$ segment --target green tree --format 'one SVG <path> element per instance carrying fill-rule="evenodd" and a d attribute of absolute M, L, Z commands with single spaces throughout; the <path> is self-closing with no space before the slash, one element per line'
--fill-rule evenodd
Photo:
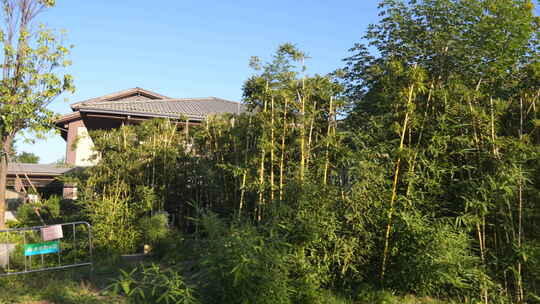
<path fill-rule="evenodd" d="M 30 152 L 23 152 L 17 154 L 14 159 L 16 162 L 23 163 L 30 163 L 35 164 L 39 163 L 40 157 Z"/>
<path fill-rule="evenodd" d="M 8 158 L 11 153 L 11 143 L 18 132 L 25 129 L 41 132 L 50 130 L 55 114 L 46 106 L 60 94 L 65 91 L 70 91 L 74 89 L 71 76 L 66 74 L 62 75 L 56 75 L 57 69 L 70 65 L 70 61 L 65 58 L 69 53 L 69 49 L 61 45 L 60 38 L 52 31 L 35 22 L 41 12 L 55 4 L 55 0 L 1 0 L 3 22 L 0 33 L 0 41 L 3 45 L 2 60 L 2 74 L 0 90 L 0 145 L 1 149 L 0 164 L 0 228 L 4 227 L 5 195 Z"/>
<path fill-rule="evenodd" d="M 379 200 L 365 203 L 382 206 L 375 213 L 380 229 L 380 254 L 376 259 L 377 274 L 382 285 L 415 292 L 468 294 L 488 304 L 497 294 L 519 302 L 524 302 L 527 292 L 534 292 L 536 271 L 525 250 L 535 250 L 539 235 L 532 233 L 538 210 L 533 207 L 536 200 L 538 168 L 532 160 L 538 159 L 538 135 L 535 127 L 539 99 L 538 40 L 539 19 L 534 13 L 534 5 L 528 0 L 431 0 L 408 1 L 386 0 L 381 2 L 382 21 L 370 27 L 365 37 L 369 44 L 355 46 L 351 57 L 346 59 L 346 85 L 352 108 L 346 124 L 349 130 L 358 133 L 354 140 L 360 168 L 365 162 L 376 163 L 384 169 L 388 185 Z M 440 260 L 434 248 L 426 245 L 438 241 L 425 234 L 433 228 L 438 226 L 439 237 L 455 240 L 461 249 L 455 255 L 463 258 L 444 261 L 449 264 L 434 267 Z M 376 56 L 369 52 L 369 46 L 376 49 Z M 424 269 L 438 268 L 439 274 Z M 440 275 L 448 271 L 455 275 Z"/>

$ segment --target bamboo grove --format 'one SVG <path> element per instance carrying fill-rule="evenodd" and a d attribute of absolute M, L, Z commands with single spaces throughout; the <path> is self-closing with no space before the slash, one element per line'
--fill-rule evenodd
<path fill-rule="evenodd" d="M 437 0 L 409 1 L 386 0 L 381 2 L 381 22 L 370 27 L 364 38 L 368 45 L 356 44 L 344 67 L 329 75 L 309 75 L 307 68 L 308 56 L 290 44 L 281 45 L 268 63 L 254 56 L 250 63 L 256 72 L 243 85 L 243 101 L 248 110 L 242 114 L 210 117 L 198 127 L 184 120 L 147 122 L 139 126 L 124 126 L 119 131 L 97 134 L 95 144 L 101 158 L 99 164 L 83 173 L 80 203 L 96 227 L 101 242 L 132 251 L 141 232 L 136 229 L 139 217 L 164 209 L 174 215 L 177 227 L 186 235 L 202 229 L 197 218 L 210 212 L 231 225 L 247 225 L 262 234 L 268 245 L 277 239 L 286 244 L 288 276 L 320 288 L 358 293 L 360 288 L 388 288 L 400 292 L 451 298 L 464 302 L 499 303 L 537 301 L 540 290 L 539 178 L 540 174 L 540 64 L 538 56 L 538 21 L 533 3 L 525 0 Z M 106 239 L 113 224 L 118 240 Z"/>

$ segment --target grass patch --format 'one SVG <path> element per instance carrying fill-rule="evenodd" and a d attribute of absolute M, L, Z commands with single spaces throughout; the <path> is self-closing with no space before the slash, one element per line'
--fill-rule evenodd
<path fill-rule="evenodd" d="M 106 271 L 96 271 L 91 276 L 88 268 L 77 268 L 69 270 L 54 271 L 39 273 L 33 273 L 0 278 L 0 303 L 38 303 L 42 304 L 51 303 L 73 304 L 114 303 L 126 303 L 124 299 L 120 297 L 112 295 L 106 288 L 112 278 L 116 277 L 117 270 L 110 269 Z"/>

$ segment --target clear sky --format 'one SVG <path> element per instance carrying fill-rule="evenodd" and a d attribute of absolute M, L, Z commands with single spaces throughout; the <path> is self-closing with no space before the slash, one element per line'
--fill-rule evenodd
<path fill-rule="evenodd" d="M 368 25 L 378 20 L 377 0 L 321 0 L 271 1 L 141 0 L 57 0 L 57 6 L 49 10 L 40 17 L 51 28 L 68 30 L 67 44 L 75 45 L 71 57 L 73 64 L 67 71 L 75 77 L 76 94 L 59 97 L 50 107 L 60 114 L 71 113 L 68 104 L 137 86 L 175 98 L 214 96 L 241 102 L 243 82 L 253 73 L 248 66 L 250 56 L 259 56 L 266 60 L 282 42 L 292 42 L 312 57 L 308 63 L 309 72 L 325 74 L 342 66 L 341 59 L 348 55 L 348 50 L 355 42 L 359 42 Z M 17 150 L 36 153 L 43 163 L 50 163 L 64 157 L 66 144 L 58 134 L 51 134 L 47 140 L 39 140 L 32 144 L 18 142 Z"/>

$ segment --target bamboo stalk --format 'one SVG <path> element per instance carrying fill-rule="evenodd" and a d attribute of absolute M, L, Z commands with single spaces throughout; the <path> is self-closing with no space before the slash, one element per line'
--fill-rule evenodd
<path fill-rule="evenodd" d="M 271 100 L 271 130 L 270 161 L 270 202 L 273 203 L 274 201 L 274 194 L 275 190 L 274 179 L 274 157 L 275 151 L 274 144 L 275 140 L 274 127 L 274 97 L 272 97 Z"/>
<path fill-rule="evenodd" d="M 416 161 L 418 154 L 418 148 L 421 144 L 424 130 L 425 123 L 427 119 L 428 115 L 428 111 L 433 94 L 434 86 L 434 82 L 432 82 L 431 85 L 428 95 L 424 112 L 424 115 L 420 129 L 416 147 L 417 148 L 412 157 L 409 161 L 410 164 L 409 169 L 409 177 L 410 175 L 411 177 L 414 172 Z M 410 181 L 407 187 L 407 189 L 406 196 L 409 197 L 412 190 L 412 184 Z"/>
<path fill-rule="evenodd" d="M 476 227 L 479 244 L 479 246 L 481 257 L 482 263 L 485 264 L 485 254 L 484 239 L 482 236 L 482 229 L 480 223 L 476 223 Z"/>
<path fill-rule="evenodd" d="M 262 207 L 264 204 L 264 187 L 265 165 L 264 167 L 266 153 L 264 145 L 264 128 L 265 130 L 264 126 L 265 124 L 263 122 L 263 135 L 261 139 L 261 152 L 259 172 L 259 199 L 258 206 L 256 214 L 256 218 L 259 222 L 262 218 Z M 267 113 L 267 102 L 265 98 L 264 104 L 264 108 L 263 113 Z"/>
<path fill-rule="evenodd" d="M 317 113 L 317 102 L 315 99 L 314 106 L 311 116 L 310 126 L 308 138 L 306 153 L 307 153 L 306 158 L 306 167 L 309 168 L 309 166 L 311 158 L 311 148 L 313 132 L 314 127 L 314 123 Z"/>
<path fill-rule="evenodd" d="M 330 144 L 329 140 L 331 135 L 331 122 L 333 118 L 333 97 L 330 97 L 329 112 L 327 138 L 326 148 L 325 163 L 323 175 L 323 184 L 326 185 L 327 183 L 327 179 L 329 164 L 329 148 Z"/>
<path fill-rule="evenodd" d="M 492 144 L 492 148 L 494 156 L 497 158 L 499 157 L 498 149 L 497 149 L 495 141 L 495 135 L 494 110 L 493 99 L 494 98 L 490 97 L 490 102 L 491 122 L 491 130 Z"/>
<path fill-rule="evenodd" d="M 241 214 L 243 205 L 244 204 L 245 194 L 245 181 L 247 177 L 247 174 L 249 170 L 248 157 L 248 153 L 250 146 L 251 125 L 252 123 L 252 116 L 250 115 L 248 119 L 248 123 L 247 134 L 245 141 L 244 160 L 244 173 L 243 180 L 241 188 L 241 192 L 239 216 Z"/>
<path fill-rule="evenodd" d="M 518 182 L 518 247 L 521 252 L 522 247 L 523 229 L 522 217 L 523 205 L 523 184 L 521 176 L 522 175 L 521 164 L 520 167 L 520 174 Z M 517 287 L 517 297 L 518 303 L 522 303 L 524 299 L 524 294 L 522 280 L 522 267 L 521 258 L 520 258 L 517 266 L 518 270 Z M 520 98 L 520 121 L 519 138 L 521 142 L 523 135 L 523 100 L 524 99 Z"/>
<path fill-rule="evenodd" d="M 243 207 L 244 203 L 245 193 L 246 180 L 247 174 L 247 169 L 244 169 L 242 180 L 241 188 L 241 192 L 240 199 L 238 216 L 241 217 Z"/>
<path fill-rule="evenodd" d="M 287 126 L 287 116 L 288 100 L 289 99 L 285 98 L 285 102 L 283 114 L 283 125 L 281 141 L 281 149 L 280 170 L 279 192 L 279 198 L 280 202 L 283 201 L 284 181 L 284 170 L 285 148 L 285 142 Z"/>
<path fill-rule="evenodd" d="M 240 155 L 238 149 L 238 140 L 237 136 L 234 135 L 235 123 L 235 117 L 233 117 L 231 121 L 230 120 L 231 126 L 228 133 L 229 141 L 231 141 L 230 138 L 232 137 L 233 150 L 234 158 L 234 164 L 237 168 L 240 167 Z M 238 193 L 242 190 L 237 188 L 237 183 L 235 183 L 234 188 L 235 186 L 235 190 L 233 193 L 233 201 L 237 201 L 238 199 Z M 237 180 L 237 176 L 235 174 L 235 181 Z"/>
<path fill-rule="evenodd" d="M 480 222 L 482 223 L 477 222 L 476 227 L 482 264 L 486 267 L 486 257 L 485 259 L 487 249 L 485 245 L 485 214 L 480 214 Z M 474 109 L 471 100 L 467 99 L 468 104 L 471 116 L 471 122 L 473 129 L 473 136 L 475 143 L 477 152 L 476 155 L 478 159 L 478 162 L 480 162 L 480 157 L 481 147 L 480 136 L 479 132 L 480 124 L 476 122 Z M 480 298 L 483 299 L 485 304 L 488 304 L 489 301 L 488 292 L 486 285 L 486 279 L 484 276 L 482 279 L 482 287 L 480 293 Z M 496 151 L 494 139 L 494 118 L 492 114 L 491 128 L 492 132 L 492 139 L 493 143 L 492 150 L 495 157 Z M 480 90 L 482 79 L 480 79 L 477 84 L 475 91 L 477 92 Z"/>
<path fill-rule="evenodd" d="M 301 117 L 302 119 L 300 133 L 300 146 L 301 152 L 300 173 L 300 180 L 303 181 L 305 172 L 304 173 L 305 167 L 305 102 L 304 98 L 300 95 L 300 92 L 297 92 L 299 101 L 301 104 Z"/>
<path fill-rule="evenodd" d="M 260 166 L 259 171 L 259 205 L 257 215 L 257 221 L 260 221 L 262 218 L 262 207 L 264 204 L 264 180 L 265 170 L 264 166 L 265 158 L 265 149 L 263 148 L 261 152 Z"/>
<path fill-rule="evenodd" d="M 480 254 L 482 263 L 484 265 L 486 265 L 485 254 L 485 242 L 484 244 L 485 239 L 482 235 L 482 229 L 480 223 L 476 222 L 476 230 L 479 243 Z M 485 279 L 483 276 L 482 281 L 482 287 L 480 292 L 480 296 L 484 301 L 485 304 L 489 303 L 488 302 L 488 294 L 487 289 L 485 285 Z"/>
<path fill-rule="evenodd" d="M 385 238 L 383 255 L 383 259 L 381 267 L 380 280 L 383 281 L 389 252 L 389 242 L 391 231 L 394 208 L 395 201 L 397 197 L 397 186 L 400 168 L 401 161 L 401 157 L 398 157 L 395 168 L 392 190 L 392 194 L 390 204 L 390 209 L 388 215 L 388 221 L 385 234 Z M 403 149 L 406 132 L 409 119 L 409 109 L 412 102 L 413 95 L 414 89 L 414 84 L 410 86 L 409 91 L 407 103 L 407 111 L 405 115 L 400 141 L 399 149 L 400 151 Z"/>
<path fill-rule="evenodd" d="M 471 115 L 472 120 L 473 134 L 476 146 L 478 153 L 480 150 L 480 142 L 477 128 L 475 118 L 474 120 L 475 115 L 472 103 L 470 99 L 467 99 L 467 101 Z M 482 81 L 482 79 L 480 79 L 477 84 L 475 91 L 479 91 Z"/>

